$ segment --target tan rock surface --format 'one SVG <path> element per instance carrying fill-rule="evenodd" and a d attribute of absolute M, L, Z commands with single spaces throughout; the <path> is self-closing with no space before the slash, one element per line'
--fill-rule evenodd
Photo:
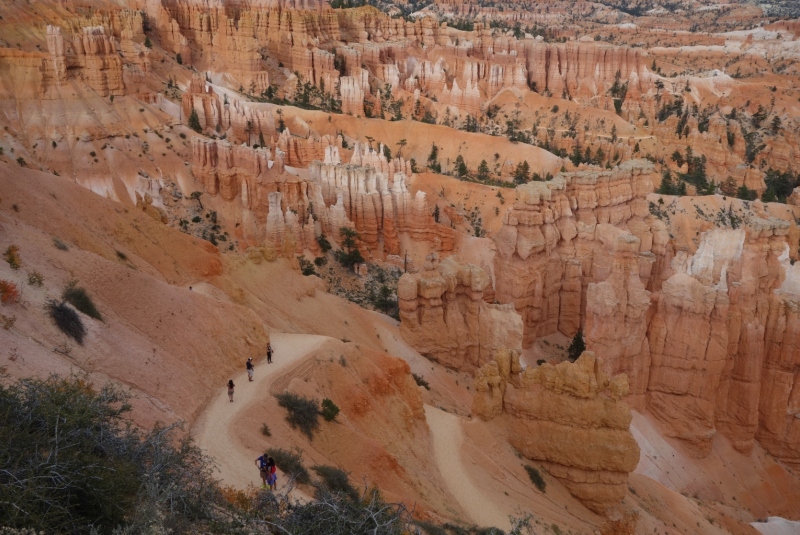
<path fill-rule="evenodd" d="M 401 330 L 404 337 L 416 350 L 453 369 L 465 371 L 474 371 L 493 359 L 496 351 L 501 349 L 521 350 L 522 326 L 520 316 L 509 306 L 487 304 L 482 297 L 489 280 L 485 272 L 474 265 L 460 265 L 453 257 L 449 257 L 434 267 L 416 274 L 407 273 L 402 276 L 398 284 L 398 299 L 400 308 Z"/>
<path fill-rule="evenodd" d="M 603 259 L 608 252 L 602 238 L 604 225 L 612 225 L 634 234 L 623 240 L 638 240 L 638 248 L 632 243 L 626 250 L 635 257 L 641 252 L 643 268 L 647 265 L 647 253 L 652 252 L 654 240 L 663 230 L 649 219 L 645 197 L 652 189 L 656 170 L 647 163 L 630 162 L 609 171 L 586 171 L 560 174 L 553 181 L 544 183 L 532 182 L 517 189 L 517 201 L 503 219 L 503 226 L 493 238 L 497 245 L 498 253 L 495 263 L 496 283 L 496 299 L 502 303 L 513 303 L 525 322 L 525 347 L 530 346 L 536 337 L 559 331 L 571 337 L 581 327 L 582 301 L 588 282 L 602 282 L 609 274 L 612 261 Z"/>
<path fill-rule="evenodd" d="M 600 512 L 621 501 L 626 494 L 628 474 L 634 470 L 639 460 L 639 448 L 629 429 L 631 418 L 630 408 L 620 399 L 628 393 L 627 379 L 623 374 L 610 379 L 603 370 L 602 361 L 586 351 L 575 363 L 564 362 L 556 366 L 546 364 L 525 370 L 522 374 L 519 387 L 507 386 L 504 404 L 505 411 L 511 416 L 509 440 L 513 446 L 528 458 L 542 461 L 547 470 L 563 484 L 590 509 Z"/>

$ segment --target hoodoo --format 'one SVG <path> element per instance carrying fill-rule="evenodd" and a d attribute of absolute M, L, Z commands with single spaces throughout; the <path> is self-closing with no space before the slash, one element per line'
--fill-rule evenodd
<path fill-rule="evenodd" d="M 525 2 L 468 0 L 41 0 L 0 3 L 0 428 L 0 533 L 289 533 L 454 535 L 462 533 L 711 534 L 778 533 L 800 524 L 800 37 L 798 2 L 622 0 Z"/>

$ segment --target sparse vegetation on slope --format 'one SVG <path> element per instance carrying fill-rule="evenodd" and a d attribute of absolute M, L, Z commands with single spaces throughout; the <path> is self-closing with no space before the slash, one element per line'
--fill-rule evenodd
<path fill-rule="evenodd" d="M 290 392 L 283 392 L 276 396 L 279 406 L 287 410 L 286 420 L 293 428 L 301 430 L 309 439 L 313 439 L 313 434 L 319 427 L 319 419 L 320 409 L 319 402 Z"/>
<path fill-rule="evenodd" d="M 310 476 L 302 461 L 302 454 L 298 451 L 290 451 L 279 448 L 272 448 L 267 450 L 268 455 L 274 459 L 277 467 L 291 478 L 302 484 L 306 484 L 310 483 Z"/>
<path fill-rule="evenodd" d="M 67 302 L 73 305 L 76 309 L 90 317 L 98 320 L 103 321 L 102 316 L 91 298 L 85 288 L 77 286 L 77 281 L 71 281 L 62 293 L 62 298 Z"/>
<path fill-rule="evenodd" d="M 62 332 L 73 339 L 80 344 L 82 344 L 87 333 L 86 329 L 78 313 L 63 301 L 50 300 L 47 305 L 48 312 L 51 318 Z"/>
<path fill-rule="evenodd" d="M 110 385 L 97 389 L 83 377 L 75 376 L 66 378 L 54 376 L 46 380 L 28 379 L 0 387 L 0 442 L 2 446 L 2 467 L 0 479 L 0 525 L 17 528 L 30 528 L 51 533 L 109 533 L 124 526 L 126 533 L 150 532 L 156 526 L 178 533 L 194 532 L 193 524 L 211 520 L 217 496 L 216 486 L 210 475 L 213 465 L 187 438 L 178 438 L 175 427 L 159 428 L 146 432 L 127 426 L 123 416 L 129 411 L 128 397 L 121 389 Z"/>

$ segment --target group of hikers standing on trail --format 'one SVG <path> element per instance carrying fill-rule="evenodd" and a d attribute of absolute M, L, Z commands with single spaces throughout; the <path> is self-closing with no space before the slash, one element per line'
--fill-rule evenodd
<path fill-rule="evenodd" d="M 254 371 L 255 367 L 254 366 L 252 357 L 247 359 L 246 366 L 248 377 L 249 382 L 253 382 Z M 233 402 L 234 391 L 235 389 L 235 385 L 232 379 L 230 379 L 227 385 L 227 389 L 228 395 L 230 402 Z M 269 342 L 267 345 L 267 363 L 270 364 L 272 363 L 272 357 L 273 351 Z"/>
<path fill-rule="evenodd" d="M 255 461 L 256 466 L 259 468 L 260 475 L 262 479 L 262 489 L 277 490 L 277 471 L 274 459 L 265 452 L 263 455 L 258 457 Z"/>
<path fill-rule="evenodd" d="M 277 468 L 274 459 L 265 453 L 254 461 L 259 470 L 262 481 L 262 489 L 277 490 Z M 254 366 L 252 357 L 247 359 L 246 368 L 249 383 L 253 381 L 255 365 Z M 230 402 L 233 402 L 235 384 L 231 378 L 227 385 L 227 391 Z M 267 357 L 267 363 L 271 365 L 273 350 L 269 342 L 266 349 Z"/>

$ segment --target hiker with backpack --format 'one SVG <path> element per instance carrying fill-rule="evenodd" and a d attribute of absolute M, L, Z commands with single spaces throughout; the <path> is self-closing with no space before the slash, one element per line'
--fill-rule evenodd
<path fill-rule="evenodd" d="M 270 343 L 268 343 L 267 348 L 267 361 L 268 363 L 272 363 L 272 357 L 273 351 Z"/>
<path fill-rule="evenodd" d="M 253 382 L 254 366 L 252 362 L 252 358 L 248 358 L 247 361 L 246 366 L 249 382 Z"/>

